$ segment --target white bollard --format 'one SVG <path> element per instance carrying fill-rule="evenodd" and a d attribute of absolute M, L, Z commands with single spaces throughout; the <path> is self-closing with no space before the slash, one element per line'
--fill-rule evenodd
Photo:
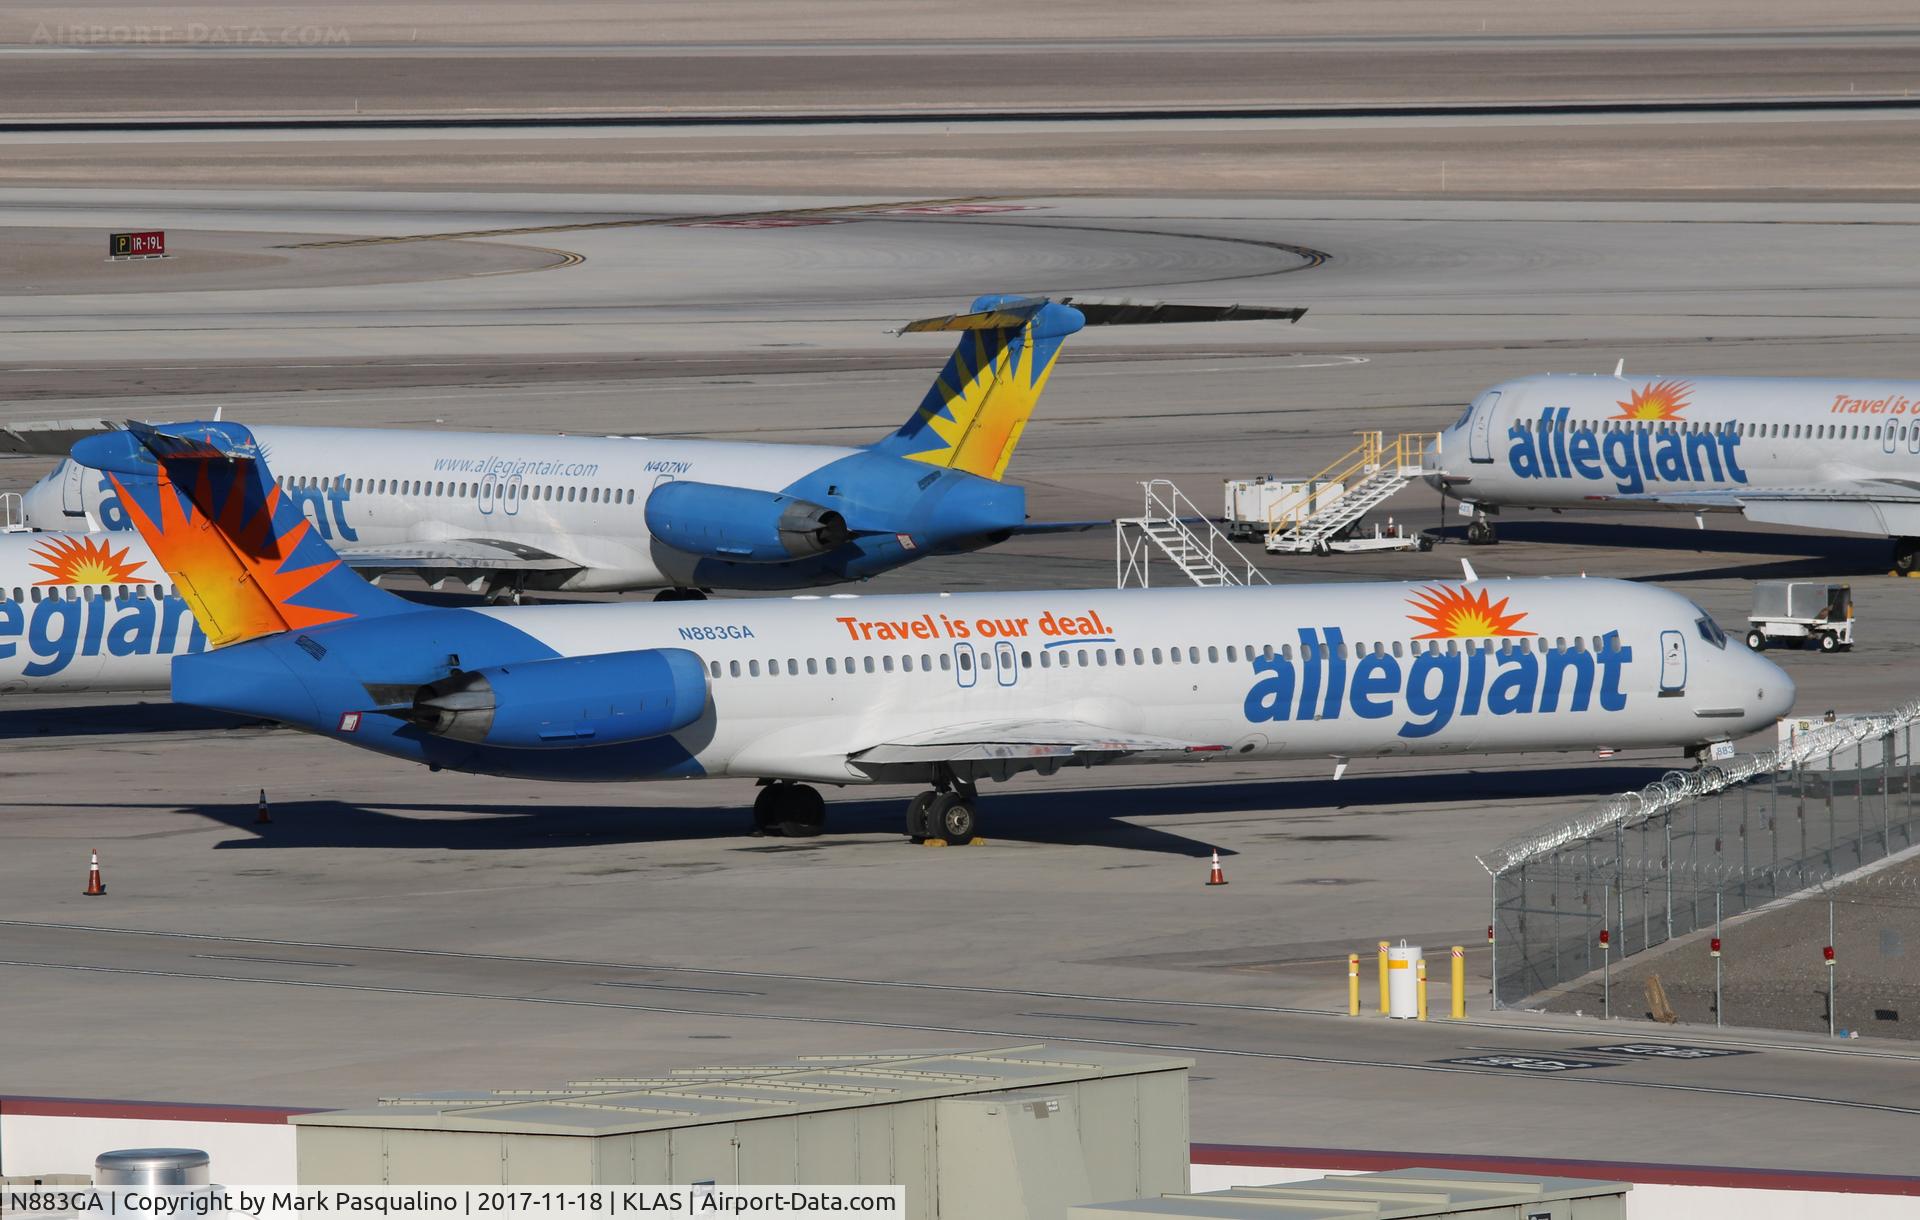
<path fill-rule="evenodd" d="M 1395 1019 L 1414 1019 L 1418 1016 L 1417 997 L 1417 966 L 1423 959 L 1421 946 L 1408 946 L 1404 940 L 1398 946 L 1390 947 L 1388 953 L 1388 1017 Z"/>

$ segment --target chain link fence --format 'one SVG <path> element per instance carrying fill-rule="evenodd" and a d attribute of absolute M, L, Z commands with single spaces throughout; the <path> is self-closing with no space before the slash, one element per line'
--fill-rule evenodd
<path fill-rule="evenodd" d="M 1613 956 L 1627 958 L 1749 910 L 1812 888 L 1912 846 L 1920 835 L 1920 807 L 1913 742 L 1920 701 L 1886 714 L 1798 724 L 1778 749 L 1668 775 L 1641 790 L 1620 794 L 1576 819 L 1515 839 L 1478 859 L 1493 878 L 1493 970 L 1495 1006 L 1515 1006 L 1602 967 L 1601 930 L 1609 931 Z"/>

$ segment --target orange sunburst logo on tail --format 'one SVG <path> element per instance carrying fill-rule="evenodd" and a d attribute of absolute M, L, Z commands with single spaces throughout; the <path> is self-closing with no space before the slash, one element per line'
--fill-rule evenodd
<path fill-rule="evenodd" d="M 1648 421 L 1680 419 L 1682 411 L 1690 405 L 1687 400 L 1691 392 L 1690 383 L 1676 380 L 1664 380 L 1630 391 L 1630 399 L 1616 402 L 1622 411 L 1613 418 Z"/>
<path fill-rule="evenodd" d="M 1524 611 L 1507 612 L 1508 597 L 1492 602 L 1489 590 L 1483 588 L 1474 594 L 1464 587 L 1428 587 L 1411 596 L 1408 603 L 1416 608 L 1408 617 L 1414 622 L 1431 629 L 1415 639 L 1430 639 L 1531 636 L 1535 634 L 1516 625 L 1526 616 Z"/>
<path fill-rule="evenodd" d="M 292 601 L 340 563 L 337 559 L 290 568 L 291 557 L 312 525 L 303 515 L 282 534 L 275 531 L 274 516 L 282 498 L 278 486 L 267 483 L 263 502 L 248 506 L 245 481 L 226 478 L 218 505 L 207 463 L 201 463 L 189 505 L 164 475 L 157 484 L 157 521 L 117 478 L 113 479 L 123 505 L 163 568 L 176 577 L 182 592 L 212 644 L 217 646 L 351 618 L 348 612 L 301 606 Z M 205 516 L 210 506 L 218 521 Z"/>
<path fill-rule="evenodd" d="M 90 538 L 65 536 L 51 539 L 33 546 L 33 553 L 37 559 L 31 566 L 49 575 L 33 583 L 37 586 L 155 583 L 152 577 L 139 574 L 146 561 L 127 559 L 130 545 L 114 550 L 110 543 Z"/>

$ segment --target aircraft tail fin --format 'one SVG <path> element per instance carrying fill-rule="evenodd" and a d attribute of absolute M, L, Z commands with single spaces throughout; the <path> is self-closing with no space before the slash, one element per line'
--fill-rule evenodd
<path fill-rule="evenodd" d="M 875 446 L 878 450 L 938 467 L 956 469 L 994 480 L 1002 478 L 1045 385 L 1063 340 L 1088 325 L 1128 325 L 1259 319 L 1299 320 L 1305 309 L 1165 304 L 1086 303 L 1037 297 L 993 295 L 977 298 L 966 313 L 910 321 L 896 333 L 960 332 L 956 349 L 913 415 L 900 429 Z"/>
<path fill-rule="evenodd" d="M 128 516 L 185 598 L 211 644 L 218 646 L 349 619 L 412 611 L 418 607 L 371 585 L 350 570 L 275 483 L 251 431 L 236 423 L 204 422 L 156 426 L 130 421 L 126 429 L 88 437 L 73 447 L 74 460 L 103 471 L 114 484 Z"/>

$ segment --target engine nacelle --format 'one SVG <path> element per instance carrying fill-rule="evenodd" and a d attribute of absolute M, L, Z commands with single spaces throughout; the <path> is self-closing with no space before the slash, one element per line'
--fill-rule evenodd
<path fill-rule="evenodd" d="M 752 563 L 779 563 L 832 551 L 846 542 L 851 535 L 844 517 L 835 510 L 777 493 L 745 488 L 676 480 L 654 487 L 646 502 L 643 516 L 653 537 L 678 550 L 705 557 Z"/>
<path fill-rule="evenodd" d="M 407 720 L 428 732 L 451 739 L 498 747 L 546 749 L 618 744 L 660 736 L 688 726 L 703 714 L 707 696 L 707 675 L 699 657 L 686 649 L 667 648 L 550 659 L 459 672 L 417 689 Z"/>

